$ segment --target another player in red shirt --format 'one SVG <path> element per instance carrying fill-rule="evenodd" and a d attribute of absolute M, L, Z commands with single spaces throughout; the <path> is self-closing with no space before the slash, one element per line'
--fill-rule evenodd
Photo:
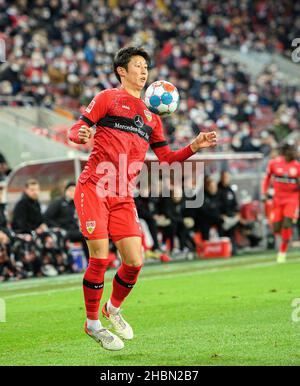
<path fill-rule="evenodd" d="M 280 263 L 285 262 L 289 243 L 292 237 L 292 230 L 293 222 L 297 220 L 299 213 L 299 192 L 300 170 L 300 164 L 297 160 L 297 150 L 294 145 L 284 144 L 282 147 L 282 155 L 274 159 L 269 162 L 266 175 L 263 184 L 263 194 L 265 199 L 269 189 L 271 180 L 272 180 L 274 189 L 273 204 L 271 215 L 271 219 L 275 236 L 281 236 L 281 242 L 276 260 Z"/>
<path fill-rule="evenodd" d="M 80 118 L 70 129 L 69 139 L 76 143 L 87 143 L 93 135 L 92 125 L 97 127 L 94 136 L 94 147 L 77 184 L 74 200 L 80 221 L 82 233 L 86 237 L 90 255 L 89 264 L 83 278 L 83 288 L 87 318 L 84 331 L 108 350 L 121 350 L 125 345 L 118 335 L 124 339 L 133 339 L 133 330 L 120 313 L 120 307 L 136 282 L 142 265 L 141 240 L 141 229 L 133 198 L 128 189 L 129 184 L 139 173 L 144 161 L 149 144 L 160 161 L 171 163 L 175 161 L 183 161 L 202 148 L 212 147 L 216 145 L 217 138 L 215 132 L 199 134 L 191 144 L 177 151 L 171 151 L 164 136 L 161 118 L 149 111 L 140 96 L 148 77 L 149 56 L 142 48 L 129 47 L 119 50 L 114 59 L 114 72 L 121 84 L 120 88 L 105 90 L 96 95 Z M 113 280 L 113 287 L 111 297 L 103 306 L 102 313 L 111 323 L 117 335 L 104 328 L 99 320 L 98 312 L 104 284 L 104 275 L 108 265 L 109 237 L 114 242 L 121 255 L 122 263 Z"/>

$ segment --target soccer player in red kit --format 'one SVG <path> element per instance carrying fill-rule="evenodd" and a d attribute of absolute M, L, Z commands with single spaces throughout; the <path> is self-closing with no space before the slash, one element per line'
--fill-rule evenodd
<path fill-rule="evenodd" d="M 76 143 L 87 143 L 93 135 L 92 126 L 96 126 L 93 149 L 86 165 L 78 180 L 74 200 L 80 221 L 82 233 L 86 238 L 90 254 L 89 264 L 83 278 L 83 288 L 87 318 L 85 325 L 85 332 L 105 348 L 111 350 L 121 350 L 124 346 L 123 339 L 133 339 L 133 330 L 120 313 L 120 307 L 136 283 L 142 264 L 140 224 L 132 195 L 128 193 L 128 185 L 139 173 L 149 146 L 150 145 L 160 161 L 171 163 L 175 161 L 183 161 L 202 148 L 212 147 L 216 145 L 217 137 L 215 132 L 199 134 L 190 145 L 176 151 L 171 151 L 164 136 L 160 118 L 149 111 L 140 96 L 148 77 L 149 55 L 142 48 L 134 47 L 120 49 L 113 60 L 114 72 L 121 84 L 120 88 L 108 89 L 96 95 L 77 122 L 70 128 L 69 139 Z M 114 242 L 120 253 L 122 263 L 113 280 L 112 292 L 110 298 L 103 306 L 102 313 L 111 323 L 117 335 L 102 326 L 98 313 L 104 285 L 104 275 L 108 265 L 109 237 Z"/>
<path fill-rule="evenodd" d="M 292 230 L 293 222 L 297 220 L 299 213 L 299 192 L 300 170 L 300 164 L 297 160 L 297 150 L 295 146 L 287 143 L 282 146 L 282 155 L 273 159 L 269 162 L 266 175 L 263 182 L 263 194 L 265 199 L 269 189 L 271 180 L 273 181 L 274 194 L 273 199 L 273 206 L 271 214 L 271 220 L 273 224 L 273 229 L 275 236 L 281 236 L 281 242 L 276 260 L 280 263 L 285 262 L 289 243 L 292 237 Z"/>

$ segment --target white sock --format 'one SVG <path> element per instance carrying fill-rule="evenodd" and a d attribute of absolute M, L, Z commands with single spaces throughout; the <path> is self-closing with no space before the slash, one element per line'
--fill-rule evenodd
<path fill-rule="evenodd" d="M 120 309 L 121 308 L 115 307 L 113 306 L 110 300 L 110 298 L 107 303 L 107 309 L 108 313 L 110 313 L 114 315 L 118 313 Z"/>
<path fill-rule="evenodd" d="M 102 327 L 102 325 L 99 319 L 97 320 L 93 320 L 87 319 L 87 328 L 95 331 L 100 330 Z"/>

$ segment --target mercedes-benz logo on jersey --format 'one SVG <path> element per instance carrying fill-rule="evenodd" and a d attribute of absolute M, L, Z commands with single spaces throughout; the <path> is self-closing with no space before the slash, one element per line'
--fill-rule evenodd
<path fill-rule="evenodd" d="M 141 128 L 144 126 L 144 122 L 142 117 L 140 115 L 136 115 L 134 118 L 134 122 L 136 126 L 136 127 Z"/>

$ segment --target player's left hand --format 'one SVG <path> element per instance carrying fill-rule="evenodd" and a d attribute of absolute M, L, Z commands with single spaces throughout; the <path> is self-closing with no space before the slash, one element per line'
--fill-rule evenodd
<path fill-rule="evenodd" d="M 215 147 L 217 144 L 217 135 L 216 131 L 210 131 L 212 132 L 204 133 L 200 133 L 193 142 L 192 141 L 191 147 L 194 152 L 197 152 L 199 149 L 204 148 Z"/>
<path fill-rule="evenodd" d="M 92 136 L 93 134 L 93 129 L 87 126 L 83 125 L 82 125 L 79 130 L 78 133 L 78 137 L 80 141 L 82 144 L 86 144 Z"/>

